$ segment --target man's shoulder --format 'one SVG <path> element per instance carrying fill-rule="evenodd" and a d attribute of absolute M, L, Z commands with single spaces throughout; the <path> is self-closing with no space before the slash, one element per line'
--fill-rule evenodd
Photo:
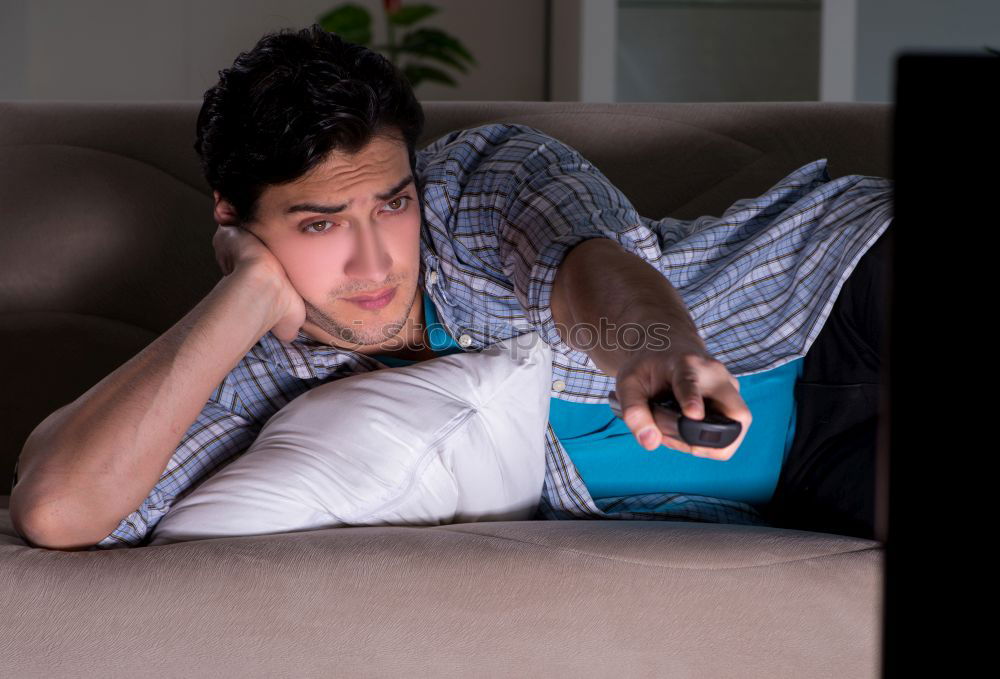
<path fill-rule="evenodd" d="M 478 193 L 487 192 L 501 185 L 504 179 L 522 172 L 541 161 L 541 154 L 545 149 L 544 163 L 551 162 L 551 152 L 566 148 L 562 142 L 534 127 L 516 123 L 491 123 L 454 130 L 439 138 L 418 152 L 416 167 L 422 187 L 445 186 L 449 194 L 456 195 L 470 189 Z"/>
<path fill-rule="evenodd" d="M 512 140 L 530 138 L 534 140 L 557 141 L 554 137 L 536 128 L 524 124 L 503 122 L 496 122 L 452 130 L 439 137 L 418 151 L 428 162 L 434 159 L 438 159 L 459 153 L 466 155 L 471 150 L 480 154 L 488 154 Z"/>

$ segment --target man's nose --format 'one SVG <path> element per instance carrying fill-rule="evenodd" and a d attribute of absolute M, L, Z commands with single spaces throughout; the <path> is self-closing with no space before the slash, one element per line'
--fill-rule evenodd
<path fill-rule="evenodd" d="M 353 278 L 366 279 L 373 281 L 383 281 L 392 268 L 392 259 L 378 230 L 377 226 L 369 223 L 359 227 L 353 246 L 353 251 L 345 268 L 345 274 Z"/>

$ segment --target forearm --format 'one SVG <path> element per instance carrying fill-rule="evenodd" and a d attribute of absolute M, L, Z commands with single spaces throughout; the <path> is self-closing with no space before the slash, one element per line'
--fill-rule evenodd
<path fill-rule="evenodd" d="M 594 238 L 582 242 L 571 249 L 560 266 L 553 286 L 552 307 L 560 336 L 569 346 L 586 353 L 604 373 L 615 377 L 622 364 L 638 351 L 658 348 L 668 352 L 683 349 L 709 354 L 678 292 L 662 274 L 641 258 L 626 251 L 614 240 L 603 238 Z"/>
<path fill-rule="evenodd" d="M 11 512 L 19 528 L 54 543 L 93 543 L 111 532 L 121 519 L 140 505 L 162 474 L 177 445 L 218 384 L 274 322 L 272 285 L 252 274 L 242 275 L 237 272 L 221 280 L 203 300 L 165 333 L 70 404 L 45 418 L 28 437 L 19 459 L 18 478 L 11 500 Z"/>

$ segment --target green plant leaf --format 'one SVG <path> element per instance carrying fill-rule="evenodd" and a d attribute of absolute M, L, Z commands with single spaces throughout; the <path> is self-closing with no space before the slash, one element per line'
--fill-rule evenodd
<path fill-rule="evenodd" d="M 434 81 L 453 86 L 457 86 L 457 82 L 446 73 L 436 68 L 411 62 L 402 68 L 404 74 L 410 82 L 411 86 L 415 88 L 422 80 Z"/>
<path fill-rule="evenodd" d="M 472 64 L 477 64 L 475 59 L 461 43 L 461 42 L 440 30 L 429 28 L 422 28 L 413 31 L 404 36 L 399 47 L 400 51 L 407 51 L 416 54 L 434 54 L 449 53 L 455 57 L 463 58 Z"/>
<path fill-rule="evenodd" d="M 371 16 L 365 7 L 351 3 L 341 5 L 320 17 L 318 22 L 324 30 L 338 35 L 346 41 L 357 44 L 366 45 L 372 40 L 371 23 Z"/>
<path fill-rule="evenodd" d="M 388 14 L 388 18 L 391 24 L 402 26 L 409 26 L 437 12 L 439 8 L 429 5 L 410 5 L 408 6 L 401 6 L 396 12 Z"/>
<path fill-rule="evenodd" d="M 434 59 L 452 66 L 465 74 L 468 70 L 467 66 L 460 61 L 447 50 L 440 45 L 424 42 L 408 42 L 405 37 L 397 51 L 408 53 L 418 57 Z"/>

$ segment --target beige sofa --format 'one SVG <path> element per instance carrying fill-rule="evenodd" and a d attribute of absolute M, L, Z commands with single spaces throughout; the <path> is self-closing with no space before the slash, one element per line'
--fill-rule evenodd
<path fill-rule="evenodd" d="M 0 675 L 12 677 L 382 677 L 638 676 L 643 677 L 874 677 L 880 670 L 884 543 L 817 532 L 684 522 L 546 521 L 479 523 L 426 527 L 358 527 L 100 551 L 66 552 L 29 547 L 10 526 L 6 496 L 0 498 Z M 0 102 L 0 342 L 5 367 L 0 414 L 6 433 L 0 440 L 0 492 L 9 494 L 13 464 L 27 435 L 43 417 L 83 392 L 171 326 L 208 292 L 221 275 L 213 259 L 211 199 L 192 148 L 197 101 L 141 104 Z M 828 158 L 831 177 L 854 173 L 887 176 L 890 108 L 887 104 L 775 103 L 729 104 L 597 104 L 508 102 L 428 102 L 425 144 L 452 129 L 502 120 L 537 126 L 580 150 L 632 199 L 640 214 L 651 217 L 717 215 L 738 198 L 758 195 L 793 169 L 818 158 Z"/>

